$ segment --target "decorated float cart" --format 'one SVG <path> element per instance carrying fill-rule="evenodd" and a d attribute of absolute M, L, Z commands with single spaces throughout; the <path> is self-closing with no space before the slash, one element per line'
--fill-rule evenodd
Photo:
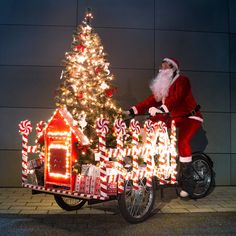
<path fill-rule="evenodd" d="M 98 161 L 96 165 L 88 164 L 82 165 L 79 173 L 73 173 L 73 167 L 78 159 L 78 147 L 85 147 L 89 145 L 89 141 L 81 129 L 77 126 L 70 113 L 64 108 L 59 108 L 54 113 L 50 120 L 46 123 L 42 121 L 38 123 L 36 128 L 37 134 L 36 145 L 32 146 L 28 145 L 28 137 L 32 130 L 31 122 L 27 120 L 23 121 L 19 124 L 19 130 L 22 136 L 22 187 L 31 188 L 34 193 L 47 193 L 54 194 L 55 199 L 59 206 L 66 210 L 78 210 L 87 202 L 91 204 L 103 201 L 117 199 L 121 213 L 126 220 L 131 223 L 137 223 L 146 219 L 151 213 L 155 200 L 155 189 L 157 185 L 172 184 L 176 184 L 177 167 L 176 158 L 176 129 L 173 121 L 169 132 L 164 122 L 153 123 L 151 120 L 146 120 L 142 129 L 139 122 L 134 119 L 131 120 L 128 128 L 122 119 L 117 119 L 114 124 L 114 128 L 116 135 L 116 148 L 106 148 L 106 136 L 108 132 L 108 121 L 102 118 L 98 119 L 96 123 L 96 130 L 99 140 L 98 150 L 95 150 L 94 158 Z M 127 147 L 124 140 L 127 130 L 131 133 L 132 139 L 131 146 Z M 142 135 L 142 143 L 139 142 L 139 135 Z M 138 160 L 142 157 L 142 165 Z M 31 153 L 36 153 L 32 159 Z M 31 177 L 36 175 L 36 179 Z M 40 145 L 43 144 L 43 150 Z"/>

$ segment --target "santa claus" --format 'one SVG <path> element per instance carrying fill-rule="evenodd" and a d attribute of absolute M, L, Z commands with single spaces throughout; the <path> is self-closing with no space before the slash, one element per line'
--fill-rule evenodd
<path fill-rule="evenodd" d="M 150 87 L 152 94 L 143 101 L 130 108 L 126 113 L 130 115 L 149 113 L 154 121 L 158 121 L 160 117 L 160 113 L 170 113 L 171 118 L 175 120 L 177 128 L 179 129 L 178 136 L 178 147 L 180 166 L 182 177 L 179 181 L 182 189 L 180 192 L 180 197 L 186 197 L 193 192 L 194 184 L 191 165 L 192 157 L 192 150 L 190 144 L 190 142 L 193 136 L 200 127 L 203 120 L 200 110 L 200 106 L 196 102 L 193 96 L 189 79 L 186 76 L 180 75 L 179 64 L 177 60 L 173 58 L 164 58 L 161 64 L 159 72 L 155 78 L 151 82 Z"/>

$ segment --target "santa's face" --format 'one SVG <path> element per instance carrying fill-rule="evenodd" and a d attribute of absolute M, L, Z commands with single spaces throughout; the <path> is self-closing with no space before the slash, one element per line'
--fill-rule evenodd
<path fill-rule="evenodd" d="M 173 67 L 173 66 L 169 64 L 170 63 L 164 61 L 163 63 L 162 61 L 160 68 L 158 69 L 164 70 L 168 69 L 172 69 Z"/>
<path fill-rule="evenodd" d="M 159 72 L 155 78 L 151 81 L 150 88 L 157 102 L 161 101 L 167 96 L 168 96 L 169 87 L 170 87 L 173 76 L 173 70 L 168 63 L 164 62 L 161 65 L 161 70 L 160 68 Z"/>

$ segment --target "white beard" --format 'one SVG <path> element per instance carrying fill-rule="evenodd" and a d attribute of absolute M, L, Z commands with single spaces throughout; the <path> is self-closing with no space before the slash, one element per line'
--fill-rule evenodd
<path fill-rule="evenodd" d="M 173 70 L 171 69 L 166 69 L 164 70 L 160 70 L 156 77 L 152 80 L 150 84 L 150 88 L 157 102 L 162 101 L 162 99 L 168 96 L 169 88 L 171 84 L 173 74 Z"/>

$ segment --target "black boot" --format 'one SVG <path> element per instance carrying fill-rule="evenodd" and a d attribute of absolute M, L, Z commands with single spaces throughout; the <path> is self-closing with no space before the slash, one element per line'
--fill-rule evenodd
<path fill-rule="evenodd" d="M 182 197 L 186 197 L 193 194 L 194 189 L 195 187 L 195 183 L 193 177 L 193 170 L 192 163 L 190 162 L 184 163 L 180 162 L 180 171 L 179 180 L 179 184 L 182 190 L 180 192 L 180 196 Z"/>

